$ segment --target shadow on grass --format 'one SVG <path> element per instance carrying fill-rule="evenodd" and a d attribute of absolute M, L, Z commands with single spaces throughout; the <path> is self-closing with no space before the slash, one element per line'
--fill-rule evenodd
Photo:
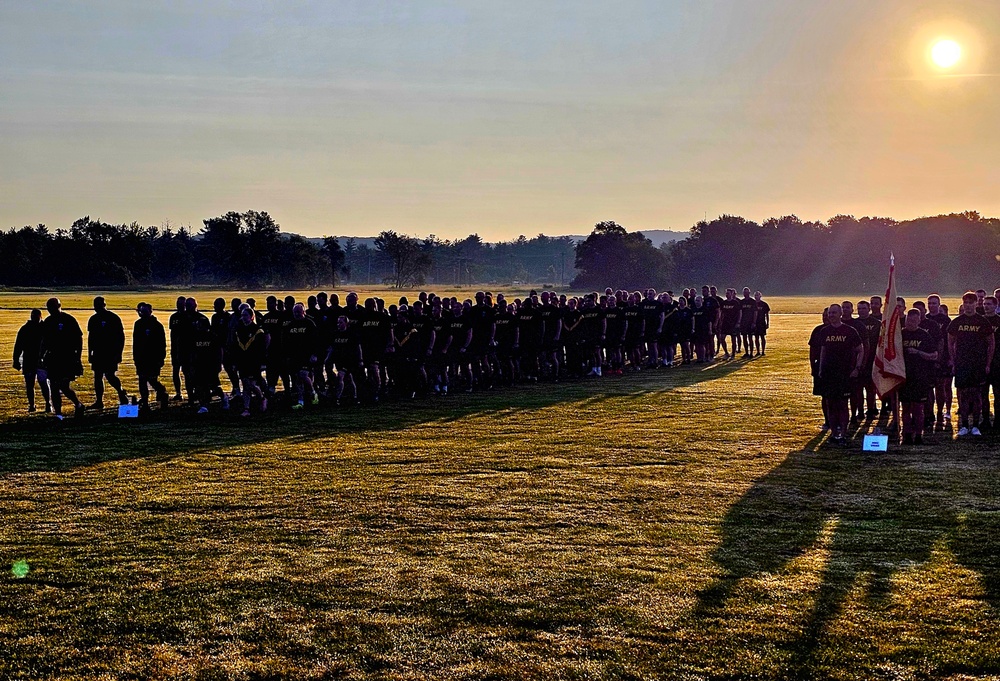
<path fill-rule="evenodd" d="M 766 577 L 790 568 L 796 559 L 810 555 L 825 562 L 800 634 L 789 641 L 793 673 L 809 671 L 829 625 L 838 616 L 849 595 L 861 588 L 863 601 L 876 608 L 887 606 L 894 575 L 927 562 L 936 546 L 948 549 L 957 563 L 977 573 L 986 603 L 997 617 L 1000 609 L 1000 464 L 989 444 L 968 445 L 950 442 L 940 435 L 940 444 L 875 454 L 820 447 L 818 436 L 799 451 L 792 452 L 729 509 L 722 524 L 722 542 L 712 557 L 723 573 L 699 595 L 696 617 L 727 621 L 727 606 L 734 598 L 747 598 L 748 580 Z"/>
<path fill-rule="evenodd" d="M 669 391 L 725 377 L 746 365 L 738 361 L 702 367 L 696 366 L 599 379 L 588 379 L 557 384 L 532 384 L 486 392 L 385 403 L 376 407 L 314 408 L 301 413 L 279 409 L 246 419 L 238 417 L 235 406 L 230 414 L 218 412 L 197 416 L 190 408 L 172 407 L 165 412 L 154 411 L 147 420 L 118 420 L 109 413 L 57 421 L 51 418 L 37 417 L 0 424 L 0 475 L 34 471 L 62 471 L 106 462 L 140 457 L 165 460 L 175 456 L 283 440 L 293 445 L 342 434 L 385 433 L 431 423 L 440 423 L 442 427 L 476 415 L 493 414 L 502 419 L 515 419 L 524 413 L 568 402 L 590 404 L 610 398 L 624 398 Z"/>

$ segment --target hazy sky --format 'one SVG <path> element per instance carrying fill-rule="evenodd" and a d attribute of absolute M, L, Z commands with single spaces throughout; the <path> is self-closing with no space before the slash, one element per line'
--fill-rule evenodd
<path fill-rule="evenodd" d="M 803 219 L 826 219 L 839 212 L 902 218 L 964 210 L 1000 215 L 1000 56 L 993 41 L 1000 33 L 998 0 L 842 0 L 470 1 L 184 2 L 0 0 L 0 228 L 42 223 L 58 229 L 85 215 L 109 221 L 202 226 L 201 220 L 232 210 L 267 210 L 287 232 L 370 235 L 384 229 L 449 238 L 476 232 L 490 240 L 541 233 L 587 233 L 599 220 L 614 219 L 630 229 L 687 229 L 701 217 L 733 212 L 756 220 L 793 212 Z M 952 37 L 964 47 L 963 61 L 946 73 L 931 64 L 926 55 L 936 37 Z"/>

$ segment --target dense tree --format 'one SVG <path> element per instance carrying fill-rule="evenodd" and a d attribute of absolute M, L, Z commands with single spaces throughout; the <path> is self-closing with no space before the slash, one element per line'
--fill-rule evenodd
<path fill-rule="evenodd" d="M 396 288 L 402 288 L 425 284 L 426 275 L 431 265 L 431 257 L 421 246 L 419 240 L 405 235 L 400 235 L 393 231 L 382 231 L 375 240 L 376 249 L 388 258 L 392 266 L 392 273 L 382 280 Z"/>
<path fill-rule="evenodd" d="M 326 236 L 323 241 L 323 252 L 326 257 L 329 264 L 332 285 L 335 289 L 339 286 L 341 276 L 349 277 L 351 273 L 350 267 L 347 261 L 347 254 L 340 244 L 336 237 Z"/>
<path fill-rule="evenodd" d="M 655 248 L 651 241 L 638 232 L 629 233 L 625 228 L 612 220 L 596 224 L 590 236 L 576 247 L 576 267 L 580 272 L 570 285 L 579 288 L 603 288 L 607 286 L 630 289 L 641 289 L 651 286 L 659 288 L 665 283 L 667 260 L 661 251 Z"/>

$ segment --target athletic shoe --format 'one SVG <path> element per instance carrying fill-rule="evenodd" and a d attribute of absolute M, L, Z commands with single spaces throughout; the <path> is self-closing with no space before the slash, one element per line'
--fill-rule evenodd
<path fill-rule="evenodd" d="M 602 371 L 600 367 L 596 367 L 595 369 L 596 373 L 596 377 L 601 377 L 602 375 Z"/>
<path fill-rule="evenodd" d="M 209 410 L 206 406 L 202 406 L 197 410 L 197 414 L 207 414 Z"/>
<path fill-rule="evenodd" d="M 229 397 L 223 394 L 221 401 L 222 407 L 223 410 L 228 411 L 230 407 L 230 401 Z"/>
<path fill-rule="evenodd" d="M 981 432 L 978 427 L 974 426 L 973 426 L 971 430 L 971 435 L 976 436 L 981 436 Z"/>
<path fill-rule="evenodd" d="M 320 400 L 319 399 L 319 395 L 314 394 L 310 403 L 314 406 L 318 405 Z"/>
<path fill-rule="evenodd" d="M 293 410 L 300 410 L 304 408 L 304 401 L 300 401 L 295 404 L 292 407 Z"/>
<path fill-rule="evenodd" d="M 241 416 L 244 417 L 248 417 L 252 414 L 251 413 L 248 409 L 246 409 L 242 412 Z"/>
<path fill-rule="evenodd" d="M 744 359 L 750 359 L 753 357 L 752 354 L 748 353 L 745 353 L 743 356 Z"/>
<path fill-rule="evenodd" d="M 968 436 L 969 434 L 969 429 L 964 426 L 959 429 L 957 436 L 961 437 Z"/>
<path fill-rule="evenodd" d="M 179 401 L 183 401 L 183 399 L 184 399 L 180 393 L 174 395 L 171 399 L 171 401 L 175 401 L 175 402 Z"/>
<path fill-rule="evenodd" d="M 29 413 L 33 413 L 36 412 L 36 407 L 33 405 L 32 405 L 28 407 L 28 411 Z"/>
<path fill-rule="evenodd" d="M 944 416 L 944 419 L 945 423 L 949 423 L 951 422 L 951 418 L 950 413 L 946 413 Z"/>
<path fill-rule="evenodd" d="M 723 355 L 722 359 L 725 361 L 725 360 L 729 360 L 731 358 L 729 353 L 727 353 Z M 711 358 L 714 359 L 714 358 L 715 357 Z"/>
<path fill-rule="evenodd" d="M 65 417 L 62 414 L 56 413 L 54 417 L 55 419 L 60 421 L 64 420 Z"/>

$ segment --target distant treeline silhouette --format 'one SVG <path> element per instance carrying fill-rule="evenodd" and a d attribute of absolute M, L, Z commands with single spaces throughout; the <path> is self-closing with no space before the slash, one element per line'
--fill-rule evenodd
<path fill-rule="evenodd" d="M 587 288 L 606 284 L 631 288 L 635 282 L 660 282 L 662 288 L 678 289 L 710 283 L 721 287 L 745 286 L 771 294 L 829 294 L 863 290 L 878 291 L 885 283 L 890 253 L 895 254 L 900 291 L 963 291 L 973 282 L 992 282 L 1000 287 L 1000 219 L 982 217 L 974 211 L 898 222 L 892 219 L 838 215 L 825 222 L 803 222 L 795 216 L 768 219 L 761 224 L 730 215 L 695 224 L 688 238 L 655 248 L 648 240 L 612 222 L 599 223 L 592 234 L 578 246 L 576 265 L 580 271 L 572 285 Z"/>
<path fill-rule="evenodd" d="M 282 231 L 267 212 L 249 211 L 206 219 L 202 230 L 107 223 L 84 216 L 66 229 L 49 230 L 45 225 L 0 231 L 0 285 L 21 287 L 194 285 L 292 289 L 385 283 L 399 287 L 533 283 L 568 284 L 578 288 L 611 287 L 632 289 L 652 285 L 664 290 L 708 283 L 745 286 L 771 293 L 834 293 L 882 285 L 890 251 L 896 255 L 902 289 L 958 291 L 970 281 L 1000 281 L 1000 220 L 969 212 L 904 221 L 839 215 L 825 222 L 804 222 L 791 215 L 759 223 L 728 215 L 695 224 L 687 239 L 655 247 L 649 239 L 612 221 L 598 223 L 588 238 L 578 244 L 572 237 L 522 236 L 509 242 L 487 243 L 475 234 L 459 240 L 421 239 L 383 230 L 371 245 L 351 238 L 309 239 Z"/>

